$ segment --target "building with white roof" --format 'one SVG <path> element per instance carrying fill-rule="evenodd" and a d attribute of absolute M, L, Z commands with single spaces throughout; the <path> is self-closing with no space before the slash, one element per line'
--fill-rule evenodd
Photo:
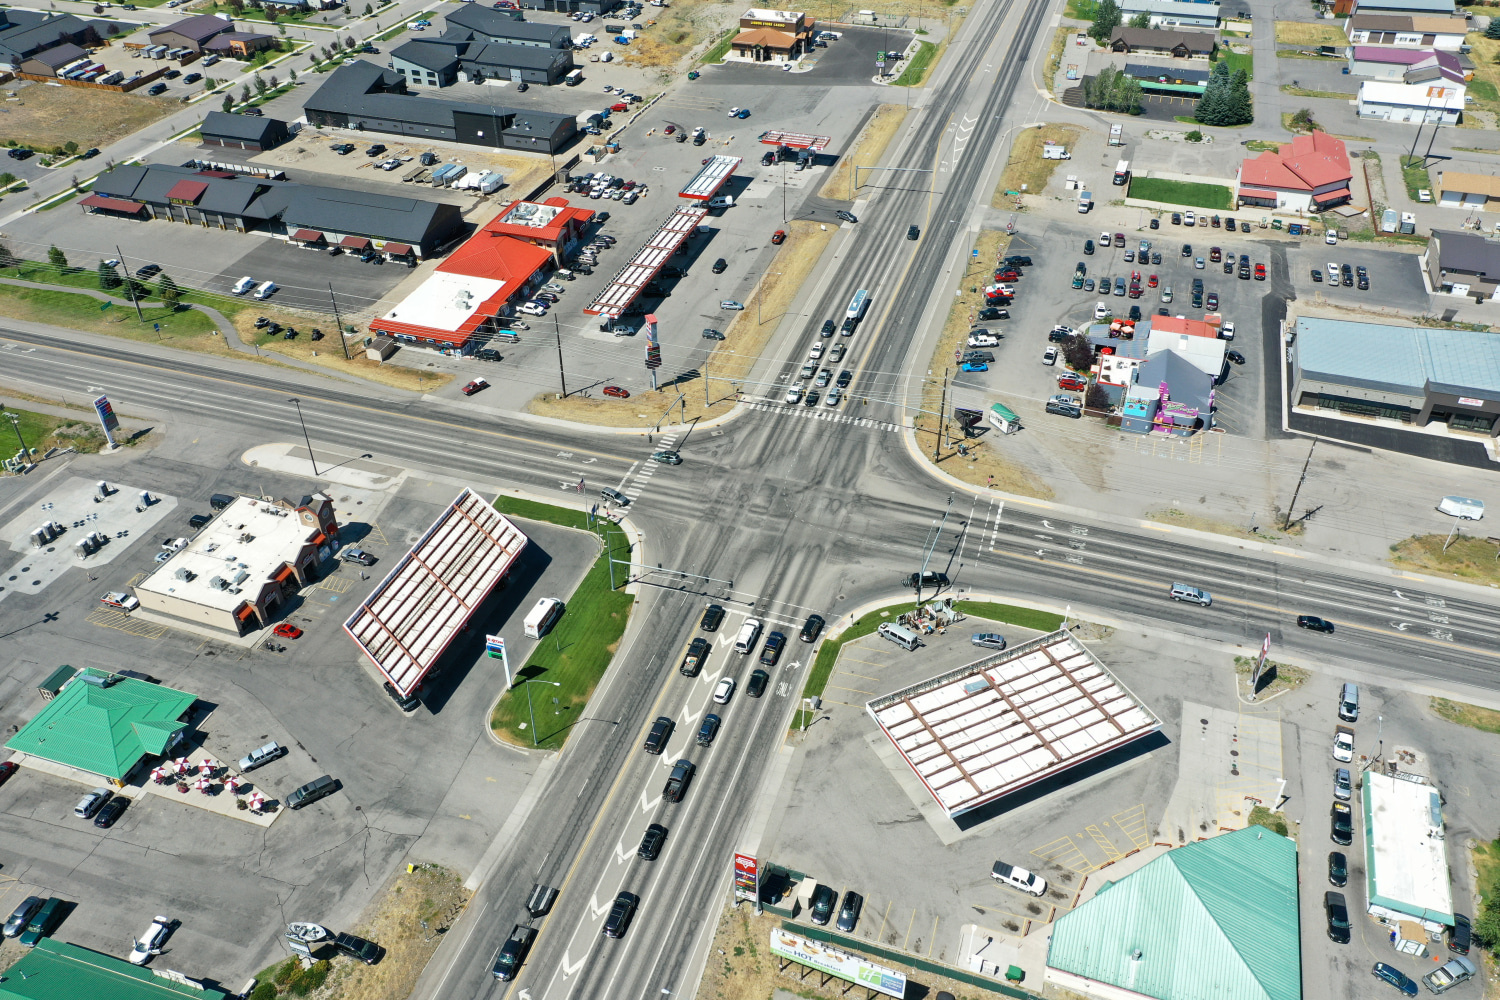
<path fill-rule="evenodd" d="M 1433 933 L 1454 924 L 1452 895 L 1439 790 L 1416 775 L 1382 773 L 1371 770 L 1361 776 L 1361 792 L 1365 823 L 1366 893 L 1368 913 L 1388 922 L 1416 920 Z"/>
<path fill-rule="evenodd" d="M 319 492 L 299 502 L 239 497 L 133 590 L 143 608 L 239 634 L 268 625 L 287 596 L 316 579 L 316 567 L 330 556 L 339 531 L 331 498 Z"/>
<path fill-rule="evenodd" d="M 1214 30 L 1218 28 L 1220 16 L 1220 3 L 1200 0 L 1120 0 L 1119 5 L 1123 21 L 1128 24 L 1137 15 L 1146 14 L 1149 28 L 1184 28 Z"/>
<path fill-rule="evenodd" d="M 1435 82 L 1411 83 L 1370 80 L 1361 82 L 1356 101 L 1359 117 L 1380 119 L 1395 122 L 1456 124 L 1465 106 L 1466 86 L 1462 83 L 1443 79 Z"/>
<path fill-rule="evenodd" d="M 1057 631 L 868 702 L 865 708 L 946 814 L 953 818 L 1160 730 L 1161 722 L 1068 631 Z"/>

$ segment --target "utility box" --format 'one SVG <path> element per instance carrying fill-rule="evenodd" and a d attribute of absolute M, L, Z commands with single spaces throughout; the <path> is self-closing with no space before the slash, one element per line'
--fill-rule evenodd
<path fill-rule="evenodd" d="M 75 668 L 69 665 L 64 665 L 59 667 L 39 685 L 38 691 L 44 702 L 49 701 L 71 680 L 78 674 L 80 668 Z"/>

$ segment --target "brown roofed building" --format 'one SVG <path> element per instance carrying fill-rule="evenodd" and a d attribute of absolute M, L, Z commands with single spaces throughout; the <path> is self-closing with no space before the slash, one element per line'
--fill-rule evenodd
<path fill-rule="evenodd" d="M 803 12 L 798 12 L 751 8 L 740 17 L 741 32 L 732 40 L 729 58 L 742 61 L 783 63 L 797 60 L 811 45 L 816 22 Z"/>
<path fill-rule="evenodd" d="M 1110 47 L 1115 52 L 1181 58 L 1210 59 L 1217 47 L 1216 39 L 1213 33 L 1193 31 L 1175 31 L 1156 29 L 1143 29 L 1120 25 L 1114 29 Z"/>
<path fill-rule="evenodd" d="M 195 52 L 201 52 L 208 41 L 217 35 L 234 29 L 232 20 L 212 14 L 205 14 L 181 19 L 167 26 L 156 28 L 148 32 L 148 37 L 153 45 L 167 45 L 173 48 L 187 48 Z"/>

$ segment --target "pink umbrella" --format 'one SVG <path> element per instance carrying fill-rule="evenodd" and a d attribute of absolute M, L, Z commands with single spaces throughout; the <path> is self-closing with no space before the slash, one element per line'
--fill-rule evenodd
<path fill-rule="evenodd" d="M 231 794 L 237 794 L 240 783 L 238 779 L 231 775 L 226 779 L 225 784 Z"/>
<path fill-rule="evenodd" d="M 197 764 L 200 775 L 206 776 L 212 774 L 215 768 L 213 764 L 207 759 L 205 759 Z"/>

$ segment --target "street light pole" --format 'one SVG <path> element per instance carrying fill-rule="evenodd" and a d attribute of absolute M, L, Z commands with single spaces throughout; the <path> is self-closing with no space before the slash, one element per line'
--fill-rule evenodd
<path fill-rule="evenodd" d="M 25 444 L 19 429 L 19 415 L 12 413 L 6 413 L 11 422 L 21 448 L 22 458 L 27 465 L 31 465 L 30 457 L 30 453 Z"/>
<path fill-rule="evenodd" d="M 300 406 L 300 400 L 296 397 L 291 397 L 288 401 L 294 404 L 297 410 L 305 441 L 309 452 L 309 456 L 312 467 L 314 477 L 319 475 L 310 442 L 310 440 Z"/>

